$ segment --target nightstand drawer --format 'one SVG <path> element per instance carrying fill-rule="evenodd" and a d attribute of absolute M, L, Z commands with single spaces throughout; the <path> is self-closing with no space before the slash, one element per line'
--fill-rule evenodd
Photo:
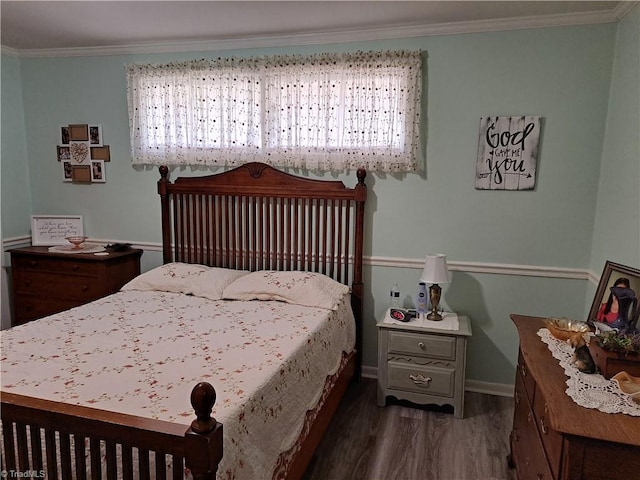
<path fill-rule="evenodd" d="M 455 369 L 447 367 L 425 366 L 419 366 L 414 364 L 397 361 L 388 361 L 388 373 L 387 384 L 388 388 L 440 396 L 453 397 L 454 391 Z"/>
<path fill-rule="evenodd" d="M 395 331 L 391 331 L 389 335 L 389 353 L 403 353 L 427 356 L 431 358 L 437 358 L 453 360 L 456 356 L 456 339 L 453 337 L 423 334 Z"/>
<path fill-rule="evenodd" d="M 84 262 L 71 259 L 49 258 L 42 256 L 38 256 L 23 257 L 17 256 L 12 259 L 12 265 L 16 270 L 24 272 L 50 272 L 58 274 L 69 274 L 94 276 L 98 274 L 100 267 L 99 263 Z"/>

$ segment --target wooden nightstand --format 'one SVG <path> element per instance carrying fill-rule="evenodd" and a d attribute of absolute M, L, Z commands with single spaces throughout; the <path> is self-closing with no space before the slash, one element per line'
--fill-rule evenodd
<path fill-rule="evenodd" d="M 107 255 L 53 253 L 48 251 L 48 247 L 27 247 L 9 250 L 11 257 L 12 280 L 14 311 L 12 326 L 17 325 L 80 305 L 116 292 L 126 283 L 140 273 L 140 258 L 143 252 L 139 249 L 131 249 L 121 252 L 111 252 Z"/>
<path fill-rule="evenodd" d="M 391 320 L 387 311 L 385 318 L 377 323 L 378 333 L 378 406 L 385 406 L 387 396 L 392 396 L 399 400 L 406 400 L 418 404 L 453 405 L 455 417 L 462 418 L 464 407 L 464 392 L 467 338 L 472 335 L 469 318 L 465 316 L 458 316 L 458 328 L 454 330 L 439 329 L 425 326 L 425 322 L 419 319 L 404 323 Z"/>

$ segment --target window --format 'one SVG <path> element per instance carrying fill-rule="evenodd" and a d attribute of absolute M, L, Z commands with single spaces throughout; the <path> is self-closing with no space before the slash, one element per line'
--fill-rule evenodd
<path fill-rule="evenodd" d="M 261 161 L 272 165 L 302 167 L 314 170 L 342 170 L 361 166 L 373 171 L 415 171 L 418 146 L 421 83 L 421 53 L 400 51 L 359 53 L 354 54 L 220 59 L 158 65 L 128 65 L 127 82 L 133 162 L 137 164 L 196 165 L 237 165 L 250 161 Z"/>

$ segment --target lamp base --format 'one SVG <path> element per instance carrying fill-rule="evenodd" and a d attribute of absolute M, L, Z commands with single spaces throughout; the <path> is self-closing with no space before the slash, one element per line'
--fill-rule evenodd
<path fill-rule="evenodd" d="M 441 296 L 441 287 L 437 284 L 433 284 L 429 289 L 430 302 L 432 307 L 431 311 L 426 318 L 433 321 L 440 321 L 444 318 L 437 312 Z"/>

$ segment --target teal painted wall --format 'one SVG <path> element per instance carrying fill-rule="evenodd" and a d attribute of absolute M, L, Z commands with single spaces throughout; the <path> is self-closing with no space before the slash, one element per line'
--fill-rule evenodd
<path fill-rule="evenodd" d="M 451 262 L 478 262 L 583 269 L 591 267 L 591 253 L 605 131 L 616 44 L 616 24 L 583 26 L 441 36 L 347 44 L 180 54 L 20 59 L 31 198 L 34 213 L 63 213 L 84 215 L 86 233 L 92 237 L 137 242 L 160 242 L 159 204 L 156 192 L 157 169 L 132 168 L 130 161 L 124 66 L 128 62 L 153 63 L 209 57 L 388 49 L 422 49 L 425 53 L 424 82 L 426 101 L 426 153 L 421 174 L 393 176 L 369 173 L 365 254 L 374 260 L 365 270 L 366 291 L 364 364 L 376 366 L 376 321 L 387 307 L 388 289 L 397 280 L 409 305 L 420 273 L 418 268 L 381 267 L 375 258 L 419 259 L 432 252 L 445 252 Z M 469 345 L 468 380 L 512 384 L 518 339 L 508 317 L 511 312 L 581 318 L 587 308 L 588 281 L 453 271 L 452 283 L 444 288 L 445 304 L 452 310 L 471 316 L 474 333 Z M 527 192 L 476 191 L 474 183 L 478 128 L 481 115 L 525 115 L 543 116 L 543 124 L 536 190 Z M 104 142 L 111 146 L 111 161 L 106 168 L 107 184 L 91 185 L 62 184 L 60 165 L 55 160 L 58 126 L 70 123 L 102 123 Z M 144 269 L 161 263 L 157 252 L 145 252 Z M 355 171 L 337 177 L 353 186 Z M 202 173 L 185 168 L 172 175 Z"/>
<path fill-rule="evenodd" d="M 29 164 L 28 160 L 22 86 L 21 81 L 21 62 L 15 57 L 2 56 L 0 68 L 1 74 L 1 151 L 1 206 L 2 230 L 3 238 L 23 235 L 29 231 L 31 210 L 31 193 L 29 179 Z"/>
<path fill-rule="evenodd" d="M 637 6 L 619 22 L 616 35 L 616 46 L 612 74 L 611 90 L 600 174 L 593 239 L 593 247 L 591 265 L 592 270 L 600 273 L 607 260 L 640 268 L 640 6 Z"/>

